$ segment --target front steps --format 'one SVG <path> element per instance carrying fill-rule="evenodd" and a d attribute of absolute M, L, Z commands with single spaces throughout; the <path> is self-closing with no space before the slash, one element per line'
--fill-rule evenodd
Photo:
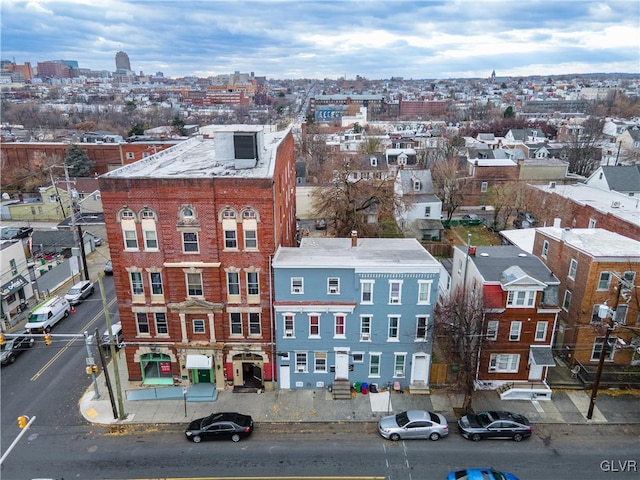
<path fill-rule="evenodd" d="M 348 379 L 335 379 L 333 384 L 332 391 L 334 400 L 351 400 L 351 385 Z"/>

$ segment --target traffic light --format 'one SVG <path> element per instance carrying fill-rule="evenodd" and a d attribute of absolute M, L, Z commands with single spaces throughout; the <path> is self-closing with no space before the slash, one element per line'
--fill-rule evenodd
<path fill-rule="evenodd" d="M 90 375 L 90 374 L 97 373 L 98 371 L 98 366 L 96 365 L 90 365 L 86 367 L 86 373 Z"/>
<path fill-rule="evenodd" d="M 51 345 L 51 335 L 49 333 L 45 333 L 44 336 L 44 341 L 47 346 Z"/>
<path fill-rule="evenodd" d="M 0 346 L 5 345 L 6 341 L 5 340 L 4 334 L 2 333 L 0 333 Z"/>
<path fill-rule="evenodd" d="M 17 420 L 18 420 L 18 424 L 21 429 L 22 429 L 26 428 L 28 421 L 28 417 L 23 415 L 24 416 L 19 416 Z"/>

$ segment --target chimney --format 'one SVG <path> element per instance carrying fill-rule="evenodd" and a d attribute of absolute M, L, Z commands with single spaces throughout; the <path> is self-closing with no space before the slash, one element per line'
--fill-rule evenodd
<path fill-rule="evenodd" d="M 351 233 L 351 247 L 356 249 L 358 240 L 357 232 L 356 230 L 352 230 Z"/>
<path fill-rule="evenodd" d="M 553 227 L 558 228 L 562 227 L 561 226 L 561 219 L 559 218 L 554 218 Z"/>
<path fill-rule="evenodd" d="M 471 246 L 471 244 L 468 248 L 468 252 L 469 256 L 475 256 L 476 254 L 476 246 Z"/>

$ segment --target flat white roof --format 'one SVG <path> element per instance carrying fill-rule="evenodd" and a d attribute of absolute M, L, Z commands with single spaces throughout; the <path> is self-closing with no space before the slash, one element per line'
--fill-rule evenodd
<path fill-rule="evenodd" d="M 609 214 L 634 225 L 640 225 L 640 197 L 632 197 L 617 192 L 598 189 L 584 184 L 575 184 L 571 185 L 557 185 L 553 188 L 546 186 L 531 185 L 545 192 L 554 193 L 571 200 L 581 205 L 590 206 L 600 212 Z"/>
<path fill-rule="evenodd" d="M 558 240 L 562 240 L 568 245 L 574 248 L 594 257 L 621 258 L 634 258 L 640 261 L 640 241 L 629 238 L 622 235 L 599 228 L 576 229 L 553 227 L 543 227 L 534 229 Z"/>
<path fill-rule="evenodd" d="M 214 138 L 197 136 L 131 164 L 118 168 L 101 176 L 107 178 L 200 178 L 223 177 L 263 178 L 272 178 L 274 169 L 277 147 L 288 133 L 289 129 L 273 132 L 270 126 L 242 125 L 216 125 L 200 129 Z M 243 132 L 259 132 L 264 131 L 264 139 L 263 148 L 258 153 L 258 161 L 253 168 L 235 169 L 233 161 L 216 159 L 215 136 L 217 132 L 224 133 Z"/>
<path fill-rule="evenodd" d="M 378 272 L 389 271 L 409 273 L 423 272 L 432 273 L 438 273 L 440 269 L 440 264 L 416 239 L 404 238 L 358 238 L 356 247 L 352 247 L 352 238 L 325 238 L 303 237 L 300 247 L 280 247 L 277 251 L 273 261 L 274 268 L 343 268 L 354 269 L 358 272 Z"/>

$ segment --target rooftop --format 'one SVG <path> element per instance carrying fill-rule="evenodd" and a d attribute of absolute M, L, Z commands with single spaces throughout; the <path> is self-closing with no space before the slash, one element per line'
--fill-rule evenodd
<path fill-rule="evenodd" d="M 614 232 L 599 228 L 574 229 L 554 227 L 542 227 L 535 230 L 558 240 L 562 240 L 568 245 L 574 248 L 594 257 L 622 258 L 627 259 L 630 257 L 640 261 L 640 241 L 629 238 Z"/>
<path fill-rule="evenodd" d="M 303 237 L 300 247 L 280 247 L 276 253 L 273 262 L 274 268 L 343 268 L 354 269 L 358 272 L 366 272 L 395 271 L 405 273 L 424 272 L 426 268 L 434 273 L 439 272 L 439 263 L 416 239 L 404 238 L 357 238 L 357 247 L 352 247 L 352 238 L 325 238 Z"/>
<path fill-rule="evenodd" d="M 101 178 L 201 178 L 224 177 L 269 178 L 273 176 L 277 147 L 289 132 L 289 129 L 273 132 L 271 126 L 239 125 L 217 125 L 201 128 L 208 136 L 197 136 L 138 161 L 104 174 Z M 258 143 L 258 160 L 252 168 L 237 168 L 231 150 L 227 147 L 228 141 L 222 139 L 237 132 L 242 133 L 253 133 L 264 136 Z"/>

